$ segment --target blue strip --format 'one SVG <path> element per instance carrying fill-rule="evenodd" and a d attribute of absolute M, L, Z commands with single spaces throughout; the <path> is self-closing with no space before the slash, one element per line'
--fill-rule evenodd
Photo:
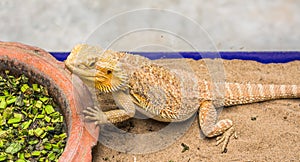
<path fill-rule="evenodd" d="M 58 60 L 61 61 L 67 60 L 66 59 L 70 53 L 71 52 L 48 52 L 53 56 Z"/>
<path fill-rule="evenodd" d="M 247 60 L 252 60 L 257 61 L 263 63 L 284 63 L 296 60 L 300 60 L 300 51 L 276 51 L 246 52 L 242 52 L 238 51 L 230 52 L 224 51 L 219 53 L 213 52 L 131 52 L 129 53 L 138 54 L 147 57 L 151 59 L 170 58 L 191 58 L 197 60 L 204 58 L 218 58 L 220 57 L 224 59 L 230 60 L 234 59 Z M 50 52 L 56 59 L 60 61 L 64 61 L 67 57 L 69 54 L 69 52 Z"/>

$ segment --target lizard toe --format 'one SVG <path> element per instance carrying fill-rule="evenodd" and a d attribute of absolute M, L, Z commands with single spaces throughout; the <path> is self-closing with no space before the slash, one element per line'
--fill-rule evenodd
<path fill-rule="evenodd" d="M 86 108 L 86 112 L 89 111 L 87 112 L 94 113 L 99 113 L 99 108 L 95 106 L 96 107 L 88 107 Z M 84 111 L 85 111 L 85 110 L 84 109 Z"/>
<path fill-rule="evenodd" d="M 83 111 L 84 116 L 92 116 L 96 113 L 91 112 L 87 110 L 83 110 L 82 113 Z"/>
<path fill-rule="evenodd" d="M 222 143 L 223 143 L 222 149 L 222 153 L 226 153 L 227 151 L 227 146 L 229 142 L 231 136 L 234 135 L 234 138 L 237 138 L 237 135 L 235 131 L 234 127 L 229 128 L 228 131 L 227 129 L 225 133 L 220 136 L 216 138 L 217 142 L 216 144 L 217 146 Z"/>
<path fill-rule="evenodd" d="M 97 117 L 93 116 L 89 116 L 87 115 L 83 118 L 90 121 L 96 121 L 97 119 Z"/>

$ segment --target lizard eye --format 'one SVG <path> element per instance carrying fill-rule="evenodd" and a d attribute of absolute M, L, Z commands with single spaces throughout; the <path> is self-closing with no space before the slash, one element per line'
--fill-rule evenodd
<path fill-rule="evenodd" d="M 111 70 L 107 70 L 107 73 L 108 75 L 112 73 L 112 71 Z"/>
<path fill-rule="evenodd" d="M 89 67 L 94 67 L 95 63 L 96 62 L 93 62 L 89 64 Z"/>

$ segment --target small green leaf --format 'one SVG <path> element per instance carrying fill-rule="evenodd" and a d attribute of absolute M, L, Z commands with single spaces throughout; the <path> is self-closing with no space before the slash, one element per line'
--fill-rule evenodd
<path fill-rule="evenodd" d="M 35 107 L 40 108 L 42 107 L 43 103 L 41 101 L 37 101 L 35 105 Z"/>
<path fill-rule="evenodd" d="M 32 122 L 31 118 L 30 120 L 27 121 L 22 123 L 21 127 L 23 128 L 21 129 L 28 129 Z"/>
<path fill-rule="evenodd" d="M 51 119 L 49 116 L 45 116 L 44 120 L 49 123 L 51 120 Z"/>
<path fill-rule="evenodd" d="M 3 111 L 3 115 L 4 119 L 9 119 L 13 114 L 13 108 L 9 108 L 11 107 L 7 108 Z"/>
<path fill-rule="evenodd" d="M 43 132 L 45 133 L 41 135 L 40 138 L 44 138 L 48 133 L 47 132 Z"/>
<path fill-rule="evenodd" d="M 46 127 L 47 131 L 54 131 L 55 129 L 55 128 L 51 126 L 48 126 Z"/>
<path fill-rule="evenodd" d="M 41 90 L 38 88 L 38 84 L 32 84 L 32 89 L 35 91 L 39 92 Z"/>
<path fill-rule="evenodd" d="M 36 137 L 40 137 L 44 132 L 44 130 L 40 128 L 38 128 L 34 130 L 34 133 Z"/>
<path fill-rule="evenodd" d="M 44 147 L 46 150 L 51 150 L 52 148 L 52 144 L 50 143 L 46 143 L 45 142 Z"/>
<path fill-rule="evenodd" d="M 23 93 L 29 88 L 31 88 L 27 85 L 29 84 L 23 84 L 21 88 L 21 90 Z"/>
<path fill-rule="evenodd" d="M 8 120 L 7 123 L 8 124 L 15 124 L 21 122 L 22 118 L 12 118 Z"/>
<path fill-rule="evenodd" d="M 5 109 L 7 106 L 7 101 L 6 103 L 5 98 L 1 98 L 0 107 L 0 109 Z"/>
<path fill-rule="evenodd" d="M 44 157 L 42 157 L 37 160 L 40 162 L 45 162 L 46 160 L 45 159 L 47 158 Z M 43 155 L 43 152 L 42 153 Z"/>
<path fill-rule="evenodd" d="M 67 136 L 67 134 L 65 133 L 63 133 L 59 135 L 60 139 L 65 139 Z"/>
<path fill-rule="evenodd" d="M 27 152 L 27 154 L 26 152 L 24 156 L 26 157 L 24 158 L 30 158 L 31 156 L 31 154 Z"/>
<path fill-rule="evenodd" d="M 64 122 L 64 117 L 62 116 L 59 117 L 59 122 L 62 122 L 60 123 Z"/>
<path fill-rule="evenodd" d="M 44 103 L 50 99 L 47 97 L 41 97 L 38 99 Z"/>
<path fill-rule="evenodd" d="M 35 139 L 37 140 L 32 140 L 27 143 L 30 145 L 34 145 L 40 142 L 38 141 L 40 140 Z"/>
<path fill-rule="evenodd" d="M 40 156 L 41 152 L 42 151 L 34 151 L 30 154 L 33 156 Z"/>
<path fill-rule="evenodd" d="M 48 153 L 48 151 L 44 150 L 43 150 L 40 152 L 44 155 Z"/>
<path fill-rule="evenodd" d="M 53 149 L 59 149 L 59 148 L 58 144 L 52 144 Z"/>
<path fill-rule="evenodd" d="M 14 154 L 18 152 L 22 149 L 22 147 L 20 143 L 12 143 L 9 145 L 10 146 L 6 148 L 5 152 L 10 154 Z"/>
<path fill-rule="evenodd" d="M 0 161 L 5 161 L 7 158 L 7 154 L 4 152 L 0 152 Z"/>
<path fill-rule="evenodd" d="M 14 117 L 17 118 L 23 118 L 23 115 L 19 113 L 14 113 Z"/>
<path fill-rule="evenodd" d="M 50 152 L 47 157 L 50 159 L 48 160 L 52 160 L 50 161 L 55 160 L 55 153 L 54 152 Z"/>
<path fill-rule="evenodd" d="M 42 114 L 38 115 L 37 116 L 36 118 L 38 119 L 41 119 L 45 117 L 45 115 L 40 115 Z"/>
<path fill-rule="evenodd" d="M 45 110 L 47 114 L 50 114 L 56 111 L 54 109 L 52 106 L 53 105 L 46 105 L 45 108 Z"/>
<path fill-rule="evenodd" d="M 55 112 L 50 115 L 52 118 L 57 118 L 61 116 L 59 112 Z"/>
<path fill-rule="evenodd" d="M 4 147 L 4 143 L 2 139 L 0 139 L 0 148 L 3 148 Z"/>
<path fill-rule="evenodd" d="M 30 129 L 28 132 L 29 135 L 32 136 L 34 135 L 34 130 Z"/>
<path fill-rule="evenodd" d="M 21 159 L 25 159 L 25 153 L 23 151 L 22 153 L 18 153 L 18 158 Z"/>
<path fill-rule="evenodd" d="M 5 102 L 7 102 L 7 105 L 9 105 L 16 102 L 17 98 L 18 97 L 13 96 L 13 97 L 9 99 Z"/>

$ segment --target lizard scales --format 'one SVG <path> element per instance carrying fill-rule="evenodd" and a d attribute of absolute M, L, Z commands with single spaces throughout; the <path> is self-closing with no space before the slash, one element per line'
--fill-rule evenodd
<path fill-rule="evenodd" d="M 253 84 L 247 83 L 249 84 L 231 83 L 212 83 L 214 84 L 204 81 L 199 85 L 200 89 L 199 90 L 201 95 L 203 95 L 199 98 L 212 98 L 212 93 L 208 90 L 212 89 L 213 86 L 217 87 L 224 86 L 225 90 L 224 102 L 224 106 L 230 106 L 244 104 L 252 103 L 270 100 L 276 99 L 293 98 L 299 98 L 300 96 L 300 91 L 297 85 L 286 85 L 264 84 Z"/>

